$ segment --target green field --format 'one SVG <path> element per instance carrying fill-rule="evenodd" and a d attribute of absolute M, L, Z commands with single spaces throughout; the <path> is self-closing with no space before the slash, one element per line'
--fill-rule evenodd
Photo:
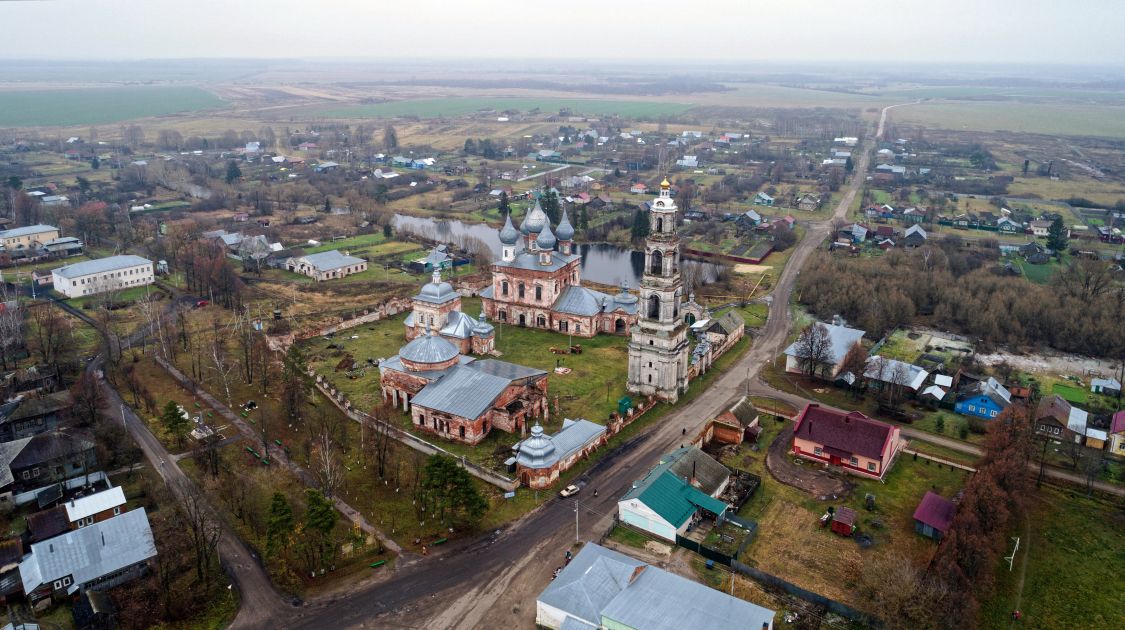
<path fill-rule="evenodd" d="M 60 126 L 102 124 L 159 115 L 221 107 L 226 103 L 210 92 L 194 87 L 116 87 L 110 88 L 0 91 L 0 127 Z"/>
<path fill-rule="evenodd" d="M 1067 385 L 1060 383 L 1056 383 L 1052 385 L 1051 391 L 1069 402 L 1076 404 L 1086 404 L 1088 397 L 1086 390 L 1081 387 Z"/>
<path fill-rule="evenodd" d="M 916 87 L 902 87 L 878 91 L 877 95 L 898 99 L 963 99 L 1004 101 L 1041 102 L 1056 102 L 1065 101 L 1125 104 L 1125 92 L 1040 87 L 935 86 L 920 86 Z"/>
<path fill-rule="evenodd" d="M 652 117 L 682 113 L 691 108 L 692 104 L 648 101 L 564 98 L 467 98 L 430 99 L 399 101 L 367 105 L 359 105 L 322 110 L 315 115 L 338 118 L 387 118 L 405 116 L 428 118 L 469 115 L 483 110 L 493 110 L 500 112 L 508 110 L 527 111 L 535 109 L 553 113 L 566 108 L 576 114 L 606 115 L 613 114 L 629 117 Z"/>
<path fill-rule="evenodd" d="M 1125 138 L 1125 108 L 1120 106 L 1071 103 L 992 102 L 929 102 L 894 109 L 891 116 L 897 123 L 912 123 L 952 130 L 979 131 L 988 132 L 1003 131 L 1058 135 L 1071 135 Z"/>

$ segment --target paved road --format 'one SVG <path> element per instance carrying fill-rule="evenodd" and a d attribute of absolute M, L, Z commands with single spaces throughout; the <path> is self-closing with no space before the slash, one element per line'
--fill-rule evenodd
<path fill-rule="evenodd" d="M 430 628 L 531 627 L 534 622 L 534 597 L 549 581 L 553 567 L 562 563 L 563 551 L 577 540 L 599 539 L 616 507 L 616 499 L 658 459 L 659 455 L 684 443 L 685 434 L 693 434 L 706 422 L 747 392 L 747 384 L 755 379 L 757 372 L 779 352 L 788 335 L 790 317 L 789 302 L 800 268 L 831 231 L 832 220 L 844 218 L 864 182 L 869 165 L 869 151 L 865 150 L 856 164 L 855 173 L 831 219 L 811 224 L 773 288 L 768 320 L 750 351 L 711 384 L 706 394 L 678 407 L 646 433 L 610 453 L 579 480 L 586 485 L 578 500 L 578 519 L 575 527 L 575 501 L 554 498 L 494 540 L 486 538 L 460 554 L 429 563 L 418 563 L 396 574 L 395 579 L 358 592 L 343 600 L 313 603 L 287 620 L 294 628 L 353 627 L 425 627 Z M 880 133 L 885 119 L 885 109 L 880 121 Z M 593 488 L 599 489 L 599 497 L 593 497 Z"/>

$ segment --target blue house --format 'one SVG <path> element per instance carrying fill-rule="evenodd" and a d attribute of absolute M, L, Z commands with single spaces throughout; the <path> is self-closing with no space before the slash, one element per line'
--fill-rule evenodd
<path fill-rule="evenodd" d="M 994 378 L 990 377 L 985 381 L 978 382 L 963 392 L 961 396 L 954 406 L 954 411 L 959 414 L 979 417 L 985 419 L 993 419 L 1006 409 L 1011 404 L 1011 393 Z"/>

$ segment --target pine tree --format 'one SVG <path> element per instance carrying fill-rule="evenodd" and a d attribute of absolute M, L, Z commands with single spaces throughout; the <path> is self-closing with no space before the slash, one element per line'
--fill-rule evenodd
<path fill-rule="evenodd" d="M 1056 257 L 1060 255 L 1066 250 L 1068 237 L 1061 216 L 1056 216 L 1048 230 L 1047 243 L 1047 247 L 1055 252 Z"/>
<path fill-rule="evenodd" d="M 270 504 L 267 528 L 267 553 L 271 555 L 277 551 L 279 544 L 283 542 L 285 536 L 292 533 L 294 524 L 293 511 L 284 494 L 277 492 L 273 496 Z"/>
<path fill-rule="evenodd" d="M 231 184 L 242 177 L 242 173 L 237 163 L 233 160 L 228 162 L 225 179 L 227 184 Z"/>
<path fill-rule="evenodd" d="M 543 210 L 550 220 L 553 225 L 557 225 L 560 218 L 560 207 L 558 195 L 553 190 L 548 190 L 540 196 L 540 203 Z"/>
<path fill-rule="evenodd" d="M 589 221 L 588 212 L 585 206 L 582 206 L 579 211 L 578 222 L 578 228 L 584 231 L 588 229 L 589 225 Z"/>
<path fill-rule="evenodd" d="M 506 191 L 501 191 L 498 208 L 501 216 L 510 211 L 510 203 L 508 195 Z"/>
<path fill-rule="evenodd" d="M 182 443 L 190 427 L 189 421 L 185 419 L 176 402 L 169 400 L 163 407 L 160 418 L 162 424 L 169 433 L 174 436 L 178 443 Z"/>
<path fill-rule="evenodd" d="M 632 239 L 642 239 L 648 236 L 650 228 L 648 218 L 646 214 L 643 210 L 638 209 L 635 214 L 631 231 Z"/>

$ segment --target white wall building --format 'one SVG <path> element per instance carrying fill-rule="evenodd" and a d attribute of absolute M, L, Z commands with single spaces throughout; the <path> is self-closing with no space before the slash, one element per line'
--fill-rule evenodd
<path fill-rule="evenodd" d="M 54 269 L 52 275 L 55 290 L 70 298 L 80 297 L 151 284 L 155 281 L 152 261 L 133 255 L 119 255 L 106 258 L 80 262 Z"/>

